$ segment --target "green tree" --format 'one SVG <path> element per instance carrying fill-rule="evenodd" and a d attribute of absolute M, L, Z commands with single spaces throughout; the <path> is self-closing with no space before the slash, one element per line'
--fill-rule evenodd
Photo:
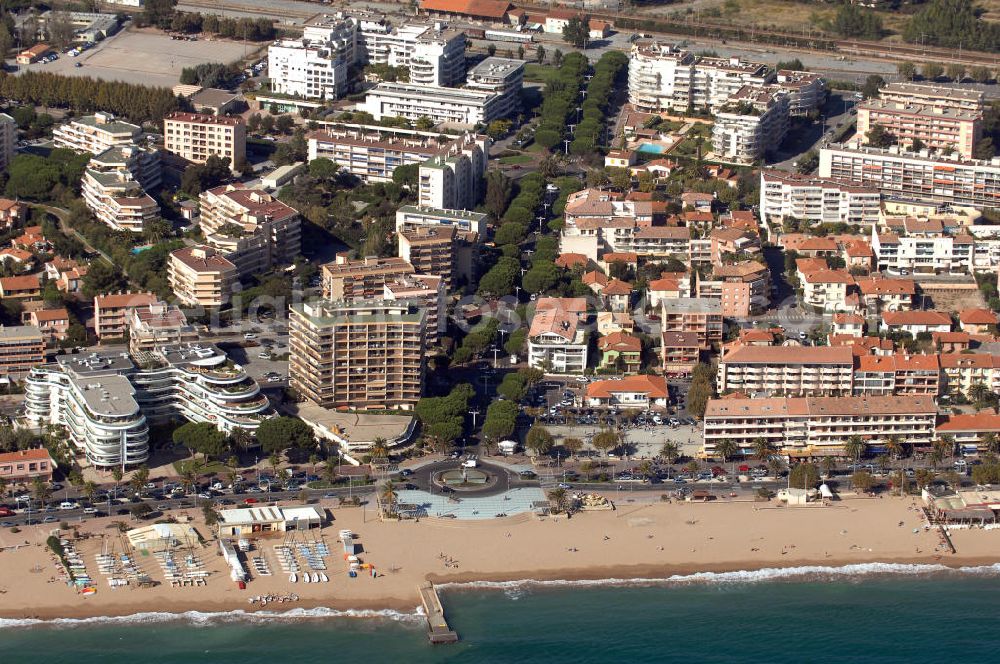
<path fill-rule="evenodd" d="M 517 405 L 509 401 L 497 401 L 490 404 L 487 410 L 482 429 L 483 436 L 493 441 L 499 441 L 509 437 L 514 433 L 519 409 Z"/>
<path fill-rule="evenodd" d="M 545 55 L 545 50 L 543 46 L 539 44 L 536 50 L 535 56 L 537 64 L 543 64 Z"/>
<path fill-rule="evenodd" d="M 799 463 L 792 467 L 789 473 L 789 486 L 797 488 L 803 488 L 807 489 L 816 487 L 820 480 L 819 471 L 815 464 L 811 463 Z"/>
<path fill-rule="evenodd" d="M 227 451 L 227 438 L 225 434 L 217 429 L 214 424 L 207 422 L 188 422 L 175 429 L 172 436 L 174 444 L 187 448 L 193 454 L 200 453 L 207 457 L 219 456 Z"/>
<path fill-rule="evenodd" d="M 922 77 L 928 80 L 935 80 L 942 76 L 944 72 L 944 67 L 938 63 L 924 63 L 921 68 L 921 73 Z"/>
<path fill-rule="evenodd" d="M 862 8 L 856 5 L 845 3 L 838 10 L 831 23 L 832 29 L 842 37 L 861 37 L 871 39 L 879 38 L 883 31 L 882 21 L 878 14 L 871 10 Z"/>
<path fill-rule="evenodd" d="M 866 77 L 864 84 L 861 91 L 866 100 L 879 97 L 881 88 L 883 88 L 886 84 L 885 80 L 880 75 L 873 74 Z"/>
<path fill-rule="evenodd" d="M 561 487 L 554 488 L 548 492 L 547 497 L 552 501 L 555 513 L 561 513 L 566 511 L 567 505 L 567 491 Z"/>
<path fill-rule="evenodd" d="M 563 40 L 578 48 L 586 48 L 589 35 L 589 18 L 578 16 L 573 16 L 563 28 L 562 34 Z"/>
<path fill-rule="evenodd" d="M 853 435 L 847 440 L 843 446 L 843 452 L 846 457 L 852 460 L 854 464 L 857 464 L 866 453 L 867 449 L 866 443 L 858 435 Z"/>
<path fill-rule="evenodd" d="M 664 458 L 668 464 L 673 465 L 681 456 L 680 448 L 676 443 L 668 442 L 663 444 L 660 451 L 660 456 Z"/>
<path fill-rule="evenodd" d="M 313 430 L 299 418 L 282 416 L 269 418 L 260 423 L 256 433 L 257 439 L 264 451 L 270 453 L 278 452 L 293 447 L 304 450 L 315 447 L 315 438 Z"/>
<path fill-rule="evenodd" d="M 872 124 L 866 135 L 866 143 L 879 148 L 886 148 L 896 143 L 896 137 L 889 132 L 882 124 Z"/>
<path fill-rule="evenodd" d="M 379 493 L 380 502 L 387 516 L 395 516 L 397 511 L 398 501 L 398 493 L 393 482 L 389 479 L 382 487 Z"/>
<path fill-rule="evenodd" d="M 852 474 L 851 479 L 851 484 L 854 489 L 863 492 L 869 492 L 873 488 L 875 481 L 873 476 L 867 471 L 862 470 Z"/>
<path fill-rule="evenodd" d="M 532 426 L 526 434 L 525 443 L 525 447 L 531 451 L 536 456 L 545 454 L 549 452 L 553 445 L 553 436 L 545 427 L 536 424 Z"/>
<path fill-rule="evenodd" d="M 726 463 L 736 457 L 739 453 L 739 449 L 736 443 L 730 439 L 723 439 L 715 443 L 715 451 L 721 459 L 722 463 Z"/>
<path fill-rule="evenodd" d="M 899 76 L 906 80 L 913 80 L 917 74 L 916 67 L 911 61 L 904 61 L 897 64 L 897 72 Z"/>
<path fill-rule="evenodd" d="M 621 435 L 613 429 L 608 428 L 604 428 L 594 435 L 591 441 L 592 446 L 596 449 L 607 455 L 613 450 L 619 447 L 623 441 Z"/>

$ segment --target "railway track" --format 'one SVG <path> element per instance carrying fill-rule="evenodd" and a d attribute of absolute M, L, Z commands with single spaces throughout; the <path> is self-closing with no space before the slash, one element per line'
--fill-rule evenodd
<path fill-rule="evenodd" d="M 840 39 L 818 33 L 795 33 L 741 26 L 691 21 L 679 22 L 655 17 L 595 10 L 587 12 L 590 17 L 621 25 L 624 29 L 674 34 L 691 38 L 730 40 L 743 43 L 791 48 L 797 50 L 871 57 L 894 61 L 910 61 L 920 64 L 931 60 L 945 65 L 955 63 L 973 66 L 1000 67 L 1000 54 L 909 44 L 852 39 Z M 249 0 L 181 0 L 177 8 L 213 12 L 233 11 L 250 15 L 307 20 L 325 12 L 346 7 L 343 3 L 324 4 L 315 1 L 316 11 L 311 11 L 275 6 L 268 7 L 253 3 Z M 549 5 L 519 2 L 517 6 L 534 13 L 547 13 L 550 9 Z M 405 11 L 406 7 L 400 2 L 400 9 Z"/>

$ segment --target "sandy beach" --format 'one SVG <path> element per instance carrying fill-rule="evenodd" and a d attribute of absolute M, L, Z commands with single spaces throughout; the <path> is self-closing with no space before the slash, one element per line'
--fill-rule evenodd
<path fill-rule="evenodd" d="M 242 591 L 230 580 L 212 533 L 194 509 L 175 515 L 188 517 L 209 543 L 194 550 L 211 573 L 204 587 L 110 588 L 94 562 L 105 538 L 115 535 L 110 518 L 76 524 L 82 539 L 76 544 L 99 591 L 86 598 L 57 579 L 58 570 L 43 542 L 56 524 L 0 532 L 0 617 L 52 619 L 162 612 L 257 610 L 247 599 L 255 595 L 296 593 L 300 601 L 268 604 L 266 610 L 281 611 L 322 606 L 340 610 L 392 609 L 411 613 L 419 603 L 417 588 L 425 579 L 438 583 L 481 581 L 663 578 L 700 572 L 723 572 L 778 567 L 839 566 L 876 562 L 980 566 L 1000 562 L 997 545 L 1000 531 L 969 530 L 952 532 L 956 554 L 939 550 L 937 533 L 924 530 L 917 500 L 911 498 L 847 499 L 832 506 L 778 507 L 773 503 L 624 503 L 615 511 L 579 513 L 570 519 L 520 516 L 484 521 L 435 520 L 381 522 L 362 508 L 329 508 L 335 520 L 320 531 L 310 531 L 309 537 L 322 536 L 330 546 L 329 583 L 292 585 L 278 569 L 273 547 L 280 539 L 265 539 L 261 548 L 276 574 L 253 578 Z M 375 566 L 380 576 L 349 578 L 335 538 L 342 528 L 354 530 L 363 549 L 362 559 Z M 139 556 L 140 563 L 154 580 L 163 581 L 162 572 L 151 556 Z"/>

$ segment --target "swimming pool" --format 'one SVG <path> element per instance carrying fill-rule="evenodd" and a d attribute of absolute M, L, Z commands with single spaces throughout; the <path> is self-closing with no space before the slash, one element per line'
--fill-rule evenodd
<path fill-rule="evenodd" d="M 650 143 L 643 143 L 638 146 L 638 151 L 642 152 L 653 153 L 660 154 L 658 153 L 663 153 L 665 149 L 664 146 L 659 145 Z"/>

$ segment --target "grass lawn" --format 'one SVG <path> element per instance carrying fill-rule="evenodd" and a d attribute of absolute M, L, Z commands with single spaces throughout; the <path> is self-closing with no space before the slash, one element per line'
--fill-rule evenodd
<path fill-rule="evenodd" d="M 525 65 L 524 78 L 525 81 L 546 83 L 549 77 L 557 71 L 555 67 L 547 65 L 543 65 L 536 63 L 528 63 Z"/>
<path fill-rule="evenodd" d="M 216 460 L 205 461 L 204 459 L 185 459 L 174 462 L 173 465 L 178 474 L 182 475 L 188 467 L 192 467 L 196 474 L 201 475 L 207 475 L 211 474 L 222 475 L 228 471 L 227 467 L 223 462 Z"/>
<path fill-rule="evenodd" d="M 529 163 L 533 161 L 533 156 L 521 154 L 519 155 L 512 155 L 500 158 L 498 161 L 502 164 L 509 165 L 517 165 Z"/>

